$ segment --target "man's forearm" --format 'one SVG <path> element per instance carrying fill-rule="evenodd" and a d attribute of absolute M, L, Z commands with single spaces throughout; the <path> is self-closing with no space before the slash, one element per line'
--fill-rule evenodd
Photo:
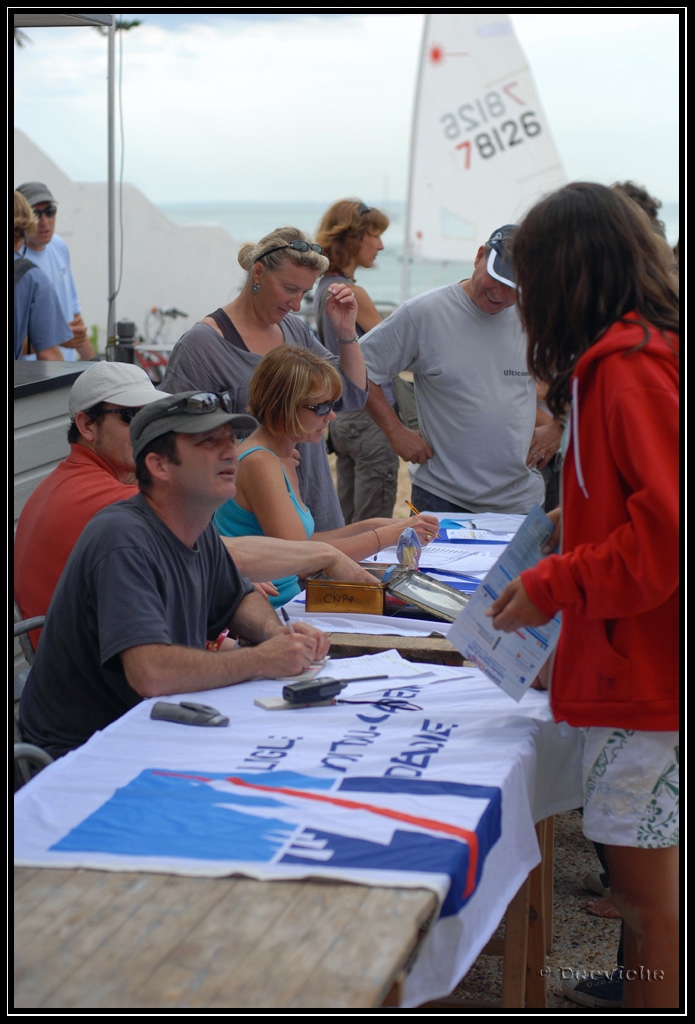
<path fill-rule="evenodd" d="M 370 380 L 369 385 L 369 392 L 365 408 L 368 413 L 389 439 L 398 434 L 399 430 L 403 425 L 386 398 L 381 387 Z"/>
<path fill-rule="evenodd" d="M 146 644 L 127 649 L 120 654 L 127 682 L 137 694 L 144 698 L 220 688 L 257 678 L 279 678 L 298 674 L 309 666 L 317 655 L 327 653 L 328 636 L 299 623 L 294 631 L 281 624 L 275 612 L 262 597 L 253 591 L 243 599 L 229 625 L 232 632 L 254 642 L 258 646 L 238 647 L 232 650 L 207 651 L 178 645 Z"/>
<path fill-rule="evenodd" d="M 205 651 L 182 646 L 157 644 L 139 646 L 122 652 L 121 657 L 128 685 L 142 698 L 156 697 L 221 688 L 259 678 L 275 678 L 299 673 L 311 663 L 312 655 L 310 651 L 303 657 L 301 651 L 285 649 L 293 646 L 297 649 L 304 638 L 288 636 L 281 639 L 288 642 L 285 648 L 278 647 L 277 638 L 258 646 L 236 647 L 231 650 Z"/>
<path fill-rule="evenodd" d="M 245 597 L 238 607 L 229 625 L 230 631 L 234 635 L 258 644 L 287 631 L 281 623 L 276 612 L 261 595 L 254 591 Z"/>
<path fill-rule="evenodd" d="M 368 413 L 385 434 L 392 449 L 404 460 L 420 464 L 424 463 L 434 455 L 431 447 L 418 431 L 411 430 L 402 423 L 384 395 L 381 387 L 370 381 L 369 394 L 365 408 Z"/>
<path fill-rule="evenodd" d="M 237 538 L 222 537 L 223 543 L 240 571 L 254 582 L 263 582 L 295 574 L 302 578 L 324 570 L 334 579 L 356 582 L 372 578 L 353 561 L 330 544 L 311 541 L 297 542 L 271 537 L 246 536 Z"/>

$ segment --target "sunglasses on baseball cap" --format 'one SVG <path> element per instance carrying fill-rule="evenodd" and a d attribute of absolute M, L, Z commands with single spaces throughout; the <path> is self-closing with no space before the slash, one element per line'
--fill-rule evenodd
<path fill-rule="evenodd" d="M 168 396 L 143 408 L 134 418 L 130 426 L 130 434 L 135 459 L 155 439 L 169 432 L 191 434 L 198 434 L 214 430 L 218 427 L 227 424 L 244 433 L 252 432 L 258 425 L 256 419 L 246 413 L 233 413 L 233 403 L 228 391 L 219 393 L 190 391 L 177 396 Z"/>

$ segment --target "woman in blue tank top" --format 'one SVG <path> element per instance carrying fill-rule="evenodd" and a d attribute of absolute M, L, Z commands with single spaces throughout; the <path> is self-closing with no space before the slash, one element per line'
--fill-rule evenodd
<path fill-rule="evenodd" d="M 406 525 L 415 528 L 423 545 L 436 537 L 439 525 L 435 516 L 421 515 L 405 519 L 372 518 L 334 530 L 315 533 L 312 514 L 302 501 L 297 474 L 297 443 L 323 443 L 327 424 L 336 418 L 333 408 L 342 393 L 342 380 L 332 364 L 309 350 L 283 345 L 270 351 L 260 362 L 249 384 L 249 410 L 261 425 L 239 447 L 236 496 L 221 507 L 214 516 L 219 532 L 226 536 L 263 535 L 298 541 L 309 539 L 330 543 L 357 561 L 395 544 Z M 272 581 L 280 592 L 270 600 L 278 608 L 301 590 L 297 576 Z"/>

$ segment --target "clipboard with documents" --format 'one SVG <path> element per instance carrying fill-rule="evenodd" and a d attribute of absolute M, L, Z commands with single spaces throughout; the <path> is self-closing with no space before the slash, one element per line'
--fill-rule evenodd
<path fill-rule="evenodd" d="M 543 556 L 542 549 L 553 533 L 553 523 L 537 504 L 527 516 L 518 532 L 499 557 L 457 618 L 449 631 L 448 638 L 466 658 L 478 666 L 487 676 L 516 701 L 520 700 L 552 653 L 559 635 L 561 620 L 559 613 L 544 626 L 521 628 L 509 634 L 496 630 L 486 612 L 511 580 L 515 579 L 520 572 L 535 565 Z"/>

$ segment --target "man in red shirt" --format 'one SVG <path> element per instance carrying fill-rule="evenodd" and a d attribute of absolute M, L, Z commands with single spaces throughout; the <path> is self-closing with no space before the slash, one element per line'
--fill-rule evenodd
<path fill-rule="evenodd" d="M 70 552 L 87 522 L 102 508 L 138 493 L 128 425 L 140 408 L 163 397 L 140 367 L 125 363 L 99 362 L 87 368 L 75 382 L 70 392 L 69 407 L 71 421 L 68 431 L 70 454 L 40 483 L 27 500 L 19 519 L 15 541 L 14 585 L 15 599 L 24 617 L 44 615 Z M 37 630 L 32 636 L 34 645 L 40 634 Z"/>
<path fill-rule="evenodd" d="M 45 615 L 57 583 L 70 554 L 85 525 L 100 509 L 138 493 L 129 426 L 139 409 L 168 395 L 155 389 L 145 371 L 132 364 L 102 361 L 87 368 L 73 384 L 69 401 L 71 423 L 67 433 L 71 452 L 37 487 L 24 505 L 17 527 L 14 552 L 14 596 L 23 618 Z M 373 582 L 373 578 L 361 566 L 329 544 L 309 541 L 299 544 L 274 538 L 256 537 L 222 538 L 224 543 L 240 571 L 266 592 L 273 586 L 262 581 L 293 573 L 303 577 L 322 570 L 335 579 L 356 582 Z M 39 629 L 30 635 L 35 648 L 40 634 Z"/>

